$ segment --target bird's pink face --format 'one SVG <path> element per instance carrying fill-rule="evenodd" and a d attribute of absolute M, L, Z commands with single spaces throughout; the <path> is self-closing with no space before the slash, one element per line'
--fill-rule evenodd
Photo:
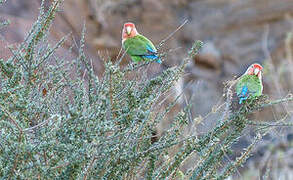
<path fill-rule="evenodd" d="M 263 67 L 259 64 L 255 63 L 251 65 L 247 70 L 245 74 L 251 75 L 255 75 L 259 77 L 260 79 L 261 77 L 261 75 Z"/>
<path fill-rule="evenodd" d="M 125 39 L 133 37 L 137 35 L 138 34 L 134 24 L 132 23 L 125 23 L 123 28 L 122 35 L 122 39 Z"/>

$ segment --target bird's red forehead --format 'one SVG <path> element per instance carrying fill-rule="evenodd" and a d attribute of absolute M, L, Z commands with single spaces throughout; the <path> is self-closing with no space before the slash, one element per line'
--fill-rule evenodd
<path fill-rule="evenodd" d="M 259 64 L 255 63 L 254 65 L 253 63 L 253 68 L 256 68 L 262 70 L 264 68 Z"/>
<path fill-rule="evenodd" d="M 126 23 L 125 22 L 124 27 L 135 27 L 135 25 L 134 24 L 129 22 L 130 23 Z"/>

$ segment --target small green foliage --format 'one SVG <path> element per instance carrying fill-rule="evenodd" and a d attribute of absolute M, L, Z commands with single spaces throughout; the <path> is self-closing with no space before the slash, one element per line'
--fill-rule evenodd
<path fill-rule="evenodd" d="M 4 27 L 9 25 L 10 23 L 10 21 L 8 20 L 2 20 L 0 23 L 0 29 L 4 28 Z M 0 5 L 1 5 L 7 1 L 5 0 L 0 0 Z"/>
<path fill-rule="evenodd" d="M 0 23 L 0 29 L 4 27 L 9 25 L 10 23 L 10 21 L 9 20 L 5 20 L 1 22 Z"/>
<path fill-rule="evenodd" d="M 200 48 L 201 50 L 202 45 L 203 47 L 203 42 L 201 41 L 196 41 L 193 45 L 192 47 L 188 53 L 188 54 L 190 58 L 194 58 L 194 57 L 198 52 Z"/>

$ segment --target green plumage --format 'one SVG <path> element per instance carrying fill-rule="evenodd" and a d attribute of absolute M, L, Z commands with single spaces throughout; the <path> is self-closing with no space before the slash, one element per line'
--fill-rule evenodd
<path fill-rule="evenodd" d="M 247 99 L 248 96 L 253 97 L 261 96 L 262 95 L 262 91 L 263 87 L 261 80 L 255 75 L 250 75 L 246 74 L 246 75 L 241 76 L 239 80 L 236 85 L 236 92 L 238 97 L 240 97 L 240 99 L 243 98 L 239 103 L 241 104 L 241 101 L 246 99 Z M 246 93 L 243 87 L 247 87 Z M 245 98 L 242 97 L 245 96 L 247 97 Z"/>
<path fill-rule="evenodd" d="M 149 60 L 158 58 L 156 55 L 157 50 L 156 49 L 152 42 L 145 37 L 141 35 L 137 35 L 133 37 L 126 39 L 123 43 L 123 47 L 134 62 L 138 62 L 142 60 Z"/>

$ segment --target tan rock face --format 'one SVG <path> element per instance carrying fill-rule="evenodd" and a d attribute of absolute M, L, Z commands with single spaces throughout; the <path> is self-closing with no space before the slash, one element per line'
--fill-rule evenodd
<path fill-rule="evenodd" d="M 244 72 L 248 65 L 253 62 L 262 62 L 267 59 L 264 49 L 272 52 L 273 61 L 278 62 L 288 57 L 278 51 L 284 52 L 284 44 L 288 32 L 292 31 L 293 0 L 287 0 L 278 1 L 274 0 L 217 0 L 201 1 L 179 0 L 124 0 L 120 1 L 112 0 L 92 0 L 82 1 L 66 0 L 62 7 L 51 30 L 52 41 L 56 41 L 65 35 L 72 32 L 72 39 L 65 44 L 68 48 L 74 41 L 78 42 L 83 24 L 86 23 L 87 30 L 86 35 L 87 49 L 87 55 L 94 59 L 94 65 L 98 73 L 102 71 L 101 59 L 109 55 L 115 59 L 121 47 L 121 29 L 124 22 L 131 21 L 136 23 L 139 32 L 148 37 L 157 45 L 180 25 L 186 18 L 190 21 L 170 39 L 161 50 L 183 47 L 169 55 L 164 63 L 169 66 L 179 63 L 194 40 L 202 40 L 206 44 L 201 53 L 189 66 L 187 70 L 189 74 L 185 76 L 183 85 L 195 80 L 201 82 L 188 88 L 189 93 L 200 99 L 202 97 L 221 97 L 223 87 L 222 82 Z M 0 10 L 2 17 L 10 19 L 12 23 L 10 27 L 1 30 L 1 34 L 5 39 L 1 44 L 2 57 L 10 51 L 2 50 L 8 44 L 21 42 L 29 28 L 36 19 L 40 0 L 25 1 L 21 0 L 10 0 Z M 211 101 L 204 101 L 205 105 L 194 111 L 201 112 L 206 112 L 215 102 Z M 264 34 L 268 29 L 267 43 L 264 43 Z M 127 56 L 121 63 L 125 64 L 130 61 Z M 72 55 L 76 55 L 78 49 L 75 48 Z M 201 95 L 196 92 L 196 88 L 201 90 Z"/>

